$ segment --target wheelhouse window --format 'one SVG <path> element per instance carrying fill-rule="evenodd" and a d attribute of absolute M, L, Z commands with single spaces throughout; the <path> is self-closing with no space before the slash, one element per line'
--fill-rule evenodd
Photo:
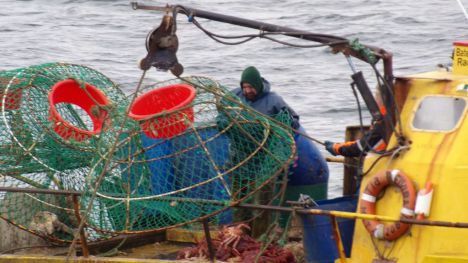
<path fill-rule="evenodd" d="M 437 96 L 428 96 L 423 98 L 416 111 L 413 121 L 413 128 L 418 129 L 432 131 L 448 131 L 452 130 L 456 127 L 465 111 L 466 105 L 465 99 L 459 97 Z"/>

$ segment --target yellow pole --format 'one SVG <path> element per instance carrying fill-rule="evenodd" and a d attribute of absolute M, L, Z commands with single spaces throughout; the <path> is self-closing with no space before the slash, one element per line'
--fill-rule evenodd
<path fill-rule="evenodd" d="M 344 158 L 340 157 L 336 157 L 328 156 L 324 158 L 326 159 L 325 160 L 328 162 L 344 163 L 345 162 Z"/>
<path fill-rule="evenodd" d="M 343 218 L 357 219 L 374 220 L 390 222 L 400 222 L 410 224 L 423 225 L 434 226 L 447 227 L 464 228 L 468 228 L 468 223 L 464 222 L 435 221 L 431 220 L 424 220 L 405 218 L 398 218 L 387 216 L 349 212 L 331 210 L 309 209 L 298 209 L 297 213 L 305 214 L 324 215 L 333 216 Z"/>
<path fill-rule="evenodd" d="M 310 209 L 295 209 L 286 207 L 265 205 L 243 204 L 238 205 L 238 207 L 254 209 L 260 209 L 277 211 L 288 212 L 293 212 L 293 209 L 296 213 L 303 214 L 324 215 L 337 217 L 342 218 L 374 220 L 390 222 L 400 222 L 408 224 L 423 225 L 432 226 L 447 227 L 464 228 L 468 228 L 468 222 L 455 222 L 443 221 L 423 220 L 408 218 L 398 218 L 387 216 L 349 212 L 340 211 L 332 210 Z"/>
<path fill-rule="evenodd" d="M 336 244 L 339 255 L 340 261 L 342 263 L 346 263 L 346 257 L 343 244 L 342 245 L 342 241 L 338 225 L 337 220 L 335 216 L 330 216 L 330 218 L 332 222 L 333 232 L 335 239 Z"/>

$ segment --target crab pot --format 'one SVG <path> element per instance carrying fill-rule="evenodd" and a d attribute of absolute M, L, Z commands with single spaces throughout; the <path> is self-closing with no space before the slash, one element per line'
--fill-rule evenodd
<path fill-rule="evenodd" d="M 104 122 L 108 115 L 107 111 L 101 108 L 102 107 L 110 104 L 110 103 L 106 96 L 97 88 L 87 83 L 85 83 L 83 88 L 76 80 L 68 79 L 56 83 L 52 88 L 48 95 L 49 105 L 49 119 L 52 123 L 53 130 L 61 137 L 65 139 L 72 139 L 76 141 L 82 141 L 100 133 L 103 126 Z M 59 112 L 57 105 L 62 103 L 70 104 L 81 108 L 88 116 L 91 121 L 93 126 L 92 130 L 88 130 L 76 126 L 65 120 Z M 74 110 L 69 108 L 68 111 L 72 111 Z"/>
<path fill-rule="evenodd" d="M 194 100 L 196 92 L 193 87 L 185 84 L 175 84 L 152 90 L 138 97 L 130 107 L 129 116 L 133 119 L 140 122 L 140 126 L 147 137 L 160 139 L 165 138 L 171 138 L 185 131 L 194 120 L 194 115 L 193 108 L 188 105 Z"/>

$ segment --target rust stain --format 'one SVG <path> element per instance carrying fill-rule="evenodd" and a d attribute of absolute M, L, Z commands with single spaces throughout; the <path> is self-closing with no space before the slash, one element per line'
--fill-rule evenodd
<path fill-rule="evenodd" d="M 431 160 L 429 169 L 427 179 L 425 183 L 434 181 L 433 180 L 435 176 L 436 178 L 435 170 L 435 166 L 438 160 L 439 161 L 443 161 L 445 160 L 447 156 L 446 155 L 442 155 L 441 153 L 443 149 L 451 149 L 453 144 L 457 137 L 459 133 L 459 129 L 458 129 L 454 131 L 446 134 L 442 140 L 439 144 L 435 153 L 432 160 Z"/>

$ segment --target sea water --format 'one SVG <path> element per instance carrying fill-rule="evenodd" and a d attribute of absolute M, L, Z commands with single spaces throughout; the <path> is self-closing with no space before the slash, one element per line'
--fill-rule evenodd
<path fill-rule="evenodd" d="M 41 63 L 60 61 L 85 65 L 100 71 L 115 81 L 129 94 L 134 90 L 142 72 L 137 67 L 138 61 L 146 55 L 145 39 L 148 32 L 159 25 L 163 13 L 151 11 L 132 10 L 129 1 L 97 0 L 22 0 L 10 1 L 0 0 L 0 70 L 13 69 Z M 168 4 L 179 4 L 214 12 L 251 19 L 318 33 L 336 35 L 358 40 L 362 43 L 377 46 L 393 53 L 395 76 L 433 70 L 438 63 L 447 64 L 450 60 L 453 41 L 467 39 L 468 23 L 456 1 L 424 0 L 411 2 L 399 0 L 285 0 L 232 1 L 218 0 L 185 0 Z M 310 135 L 319 140 L 343 141 L 345 126 L 359 124 L 358 108 L 350 87 L 352 71 L 343 55 L 331 53 L 329 48 L 297 48 L 283 45 L 264 39 L 255 39 L 244 44 L 231 46 L 221 44 L 209 38 L 188 21 L 186 16 L 179 13 L 177 33 L 180 41 L 178 55 L 179 61 L 185 68 L 185 75 L 199 75 L 211 77 L 225 85 L 234 88 L 238 85 L 242 69 L 251 65 L 256 66 L 265 78 L 271 82 L 273 90 L 284 97 L 288 104 L 300 114 L 301 122 Z M 256 34 L 260 32 L 200 19 L 200 24 L 212 32 L 223 35 Z M 342 189 L 342 165 L 330 164 L 331 171 L 329 191 L 329 197 L 340 196 Z M 152 70 L 147 73 L 144 85 L 172 78 L 169 73 Z M 354 59 L 357 69 L 364 72 L 371 87 L 375 87 L 375 78 L 366 64 Z M 295 44 L 307 45 L 312 43 L 292 38 L 271 36 Z M 163 6 L 167 3 L 163 1 L 146 1 L 141 3 Z M 369 124 L 369 114 L 364 113 L 364 124 Z M 323 147 L 318 145 L 326 156 Z"/>

